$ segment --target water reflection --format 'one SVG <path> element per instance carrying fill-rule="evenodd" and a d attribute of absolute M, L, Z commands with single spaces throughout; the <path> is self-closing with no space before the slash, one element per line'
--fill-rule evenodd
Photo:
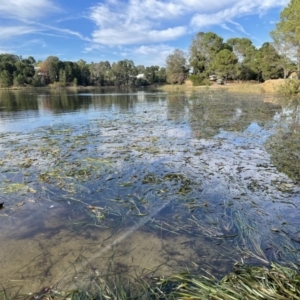
<path fill-rule="evenodd" d="M 207 138 L 211 137 L 219 133 L 220 128 L 227 131 L 244 131 L 252 122 L 256 122 L 260 126 L 265 126 L 273 120 L 275 114 L 281 110 L 281 106 L 268 102 L 263 102 L 260 96 L 251 96 L 245 97 L 244 95 L 232 94 L 225 92 L 221 92 L 217 93 L 204 93 L 200 95 L 192 95 L 189 101 L 190 121 L 191 126 L 198 137 Z"/>
<path fill-rule="evenodd" d="M 35 90 L 30 91 L 24 90 L 4 90 L 0 91 L 0 107 L 1 117 L 5 118 L 5 112 L 12 112 L 33 110 L 38 111 L 48 110 L 54 113 L 73 112 L 82 109 L 87 109 L 92 105 L 101 108 L 116 106 L 122 109 L 132 109 L 135 102 L 141 102 L 149 101 L 151 97 L 151 93 L 156 99 L 157 96 L 148 91 L 131 91 L 127 93 L 114 92 L 110 93 L 105 93 L 101 90 L 96 90 L 90 91 L 86 90 L 82 92 L 62 90 L 57 90 L 41 90 L 38 92 Z"/>
<path fill-rule="evenodd" d="M 135 108 L 142 107 L 144 102 L 150 103 L 151 101 L 166 98 L 166 93 L 154 94 L 150 91 L 129 91 L 126 93 L 122 93 L 118 90 L 117 92 L 105 93 L 101 90 L 92 91 L 84 90 L 84 92 L 58 90 L 54 90 L 26 91 L 4 90 L 0 91 L 0 131 L 4 132 L 8 130 L 23 130 L 36 128 L 40 126 L 51 125 L 67 118 L 70 122 L 69 113 L 80 113 L 81 116 L 77 115 L 81 121 L 85 121 L 88 116 L 95 117 L 97 112 L 102 111 L 134 111 Z M 85 113 L 85 117 L 82 119 L 83 113 Z"/>
<path fill-rule="evenodd" d="M 270 139 L 266 145 L 267 148 L 271 154 L 272 161 L 275 166 L 281 171 L 287 174 L 298 183 L 300 182 L 300 155 L 299 157 L 300 149 L 300 104 L 298 98 L 293 98 L 291 99 L 282 99 L 281 104 L 282 102 L 283 107 L 281 111 L 276 114 L 275 119 L 277 123 L 276 132 Z"/>

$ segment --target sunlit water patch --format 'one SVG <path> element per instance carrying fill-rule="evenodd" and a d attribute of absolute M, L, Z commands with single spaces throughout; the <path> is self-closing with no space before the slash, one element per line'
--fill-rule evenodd
<path fill-rule="evenodd" d="M 181 271 L 186 268 L 195 272 L 207 272 L 219 276 L 229 271 L 235 262 L 268 265 L 274 260 L 288 265 L 296 264 L 299 260 L 298 245 L 300 240 L 298 236 L 300 195 L 298 182 L 277 169 L 264 145 L 272 137 L 277 136 L 277 130 L 284 121 L 279 118 L 281 106 L 264 102 L 259 98 L 222 93 L 204 93 L 187 96 L 182 94 L 148 93 L 140 92 L 106 94 L 98 93 L 32 93 L 29 108 L 23 103 L 22 96 L 15 93 L 8 99 L 17 99 L 21 103 L 9 112 L 2 110 L 2 124 L 10 124 L 2 129 L 0 144 L 0 202 L 4 202 L 4 209 L 0 209 L 0 224 L 1 228 L 0 281 L 9 286 L 16 283 L 24 293 L 36 291 L 45 286 L 53 286 L 64 289 L 77 287 L 88 289 L 94 275 L 110 272 L 126 276 L 138 274 L 142 276 L 163 275 Z M 27 109 L 40 111 L 33 121 L 27 113 Z M 12 118 L 16 110 L 18 119 Z"/>

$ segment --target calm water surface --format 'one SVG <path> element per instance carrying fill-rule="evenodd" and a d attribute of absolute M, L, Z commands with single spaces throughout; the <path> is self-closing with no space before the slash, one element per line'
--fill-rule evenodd
<path fill-rule="evenodd" d="M 299 263 L 299 217 L 300 191 L 299 187 L 300 151 L 298 147 L 300 118 L 298 102 L 285 104 L 270 96 L 231 94 L 225 91 L 203 91 L 190 94 L 153 91 L 80 91 L 76 92 L 32 90 L 28 91 L 0 91 L 0 202 L 4 202 L 4 208 L 0 210 L 0 282 L 12 296 L 20 287 L 22 293 L 34 292 L 46 286 L 67 289 L 76 287 L 89 289 L 94 275 L 112 272 L 125 276 L 138 274 L 146 278 L 152 274 L 166 275 L 188 269 L 193 272 L 208 272 L 220 277 L 230 271 L 235 262 L 268 266 L 273 261 L 288 265 Z"/>

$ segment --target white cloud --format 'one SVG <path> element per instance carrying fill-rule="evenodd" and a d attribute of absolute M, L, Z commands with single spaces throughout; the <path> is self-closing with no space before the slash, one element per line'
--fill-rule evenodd
<path fill-rule="evenodd" d="M 236 0 L 231 0 L 229 5 L 224 5 L 223 9 L 217 10 L 213 12 L 209 13 L 198 12 L 191 18 L 190 25 L 196 29 L 204 28 L 211 25 L 222 25 L 228 22 L 235 24 L 237 29 L 245 33 L 244 29 L 237 23 L 232 20 L 236 18 L 242 17 L 247 15 L 262 14 L 267 10 L 276 7 L 283 7 L 290 1 L 286 0 L 242 0 L 244 1 Z"/>
<path fill-rule="evenodd" d="M 96 50 L 97 50 L 101 51 L 105 49 L 105 47 L 101 45 L 97 44 L 93 43 L 95 44 L 92 44 L 88 46 L 85 47 L 83 52 L 86 53 Z"/>
<path fill-rule="evenodd" d="M 46 14 L 50 11 L 54 11 L 59 9 L 49 0 L 0 0 L 0 13 L 1 17 L 10 18 L 33 19 L 42 16 Z"/>
<path fill-rule="evenodd" d="M 247 35 L 248 35 L 250 34 L 246 32 L 242 25 L 238 23 L 231 20 L 227 22 L 234 24 L 237 30 L 238 30 Z"/>
<path fill-rule="evenodd" d="M 161 66 L 165 65 L 165 63 L 167 56 L 171 54 L 174 50 L 175 48 L 168 45 L 163 44 L 159 44 L 157 45 L 144 45 L 137 47 L 132 50 L 132 54 L 133 54 L 135 59 L 133 60 L 137 61 L 136 65 L 141 64 L 145 64 L 146 66 L 157 65 Z"/>
<path fill-rule="evenodd" d="M 37 29 L 29 26 L 9 26 L 3 27 L 5 26 L 1 27 L 0 28 L 0 33 L 1 31 L 0 39 L 8 39 L 12 37 L 13 36 L 18 36 L 33 33 L 37 31 Z"/>
<path fill-rule="evenodd" d="M 56 27 L 50 26 L 44 24 L 32 22 L 29 24 L 33 24 L 38 28 L 42 28 L 45 30 L 55 31 L 66 35 L 69 36 L 74 36 L 82 40 L 87 41 L 92 41 L 88 38 L 87 38 L 78 32 L 74 31 L 69 29 Z"/>
<path fill-rule="evenodd" d="M 186 29 L 183 27 L 179 27 L 169 28 L 162 30 L 157 30 L 146 27 L 142 25 L 141 26 L 120 28 L 111 28 L 100 30 L 95 31 L 92 36 L 93 36 L 93 42 L 107 45 L 112 46 L 134 44 L 138 44 L 152 42 L 161 42 L 165 41 L 174 40 L 186 33 Z"/>
<path fill-rule="evenodd" d="M 202 0 L 128 0 L 128 2 L 122 2 L 118 0 L 104 0 L 104 1 L 90 8 L 89 19 L 95 23 L 96 28 L 92 34 L 93 43 L 111 46 L 122 45 L 153 43 L 159 43 L 174 40 L 190 32 L 195 32 L 214 25 L 217 25 L 229 31 L 233 31 L 227 23 L 233 24 L 237 30 L 247 34 L 242 26 L 234 20 L 247 15 L 262 14 L 266 11 L 272 8 L 285 6 L 290 0 Z"/>
<path fill-rule="evenodd" d="M 159 45 L 149 45 L 145 46 L 145 45 L 138 47 L 133 50 L 134 53 L 144 55 L 146 56 L 157 55 L 157 53 L 160 53 L 164 55 L 168 55 L 172 53 L 174 51 L 174 47 L 169 46 L 167 45 L 161 44 Z"/>
<path fill-rule="evenodd" d="M 224 23 L 219 25 L 221 26 L 221 27 L 226 30 L 233 32 L 236 32 L 230 28 Z"/>
<path fill-rule="evenodd" d="M 31 40 L 27 40 L 22 44 L 19 46 L 19 48 L 24 49 L 32 47 L 36 47 L 38 45 L 39 48 L 46 48 L 47 46 L 46 42 L 44 40 L 38 39 L 33 39 Z"/>
<path fill-rule="evenodd" d="M 96 43 L 112 46 L 120 45 L 137 44 L 160 42 L 174 40 L 187 33 L 187 28 L 184 26 L 171 26 L 161 25 L 163 20 L 176 18 L 180 13 L 180 7 L 172 2 L 166 3 L 154 0 L 147 0 L 143 1 L 137 0 L 130 0 L 128 4 L 115 1 L 109 1 L 106 3 L 102 3 L 97 6 L 91 8 L 89 18 L 99 27 L 92 33 L 93 41 Z"/>

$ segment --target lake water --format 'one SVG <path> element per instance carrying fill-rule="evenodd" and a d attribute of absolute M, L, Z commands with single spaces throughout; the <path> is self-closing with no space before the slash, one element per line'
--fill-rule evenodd
<path fill-rule="evenodd" d="M 210 273 L 218 277 L 230 271 L 236 262 L 268 266 L 272 261 L 295 267 L 299 262 L 300 189 L 299 185 L 300 171 L 300 112 L 298 102 L 282 100 L 269 95 L 248 95 L 232 94 L 223 90 L 217 91 L 204 90 L 188 94 L 146 90 L 110 91 L 85 89 L 71 92 L 56 90 L 0 91 L 0 203 L 4 202 L 4 208 L 0 210 L 0 282 L 8 295 L 27 294 L 48 287 L 59 289 L 91 289 L 94 275 L 113 273 L 127 277 L 139 276 L 143 278 L 166 275 L 187 270 L 199 273 Z"/>

